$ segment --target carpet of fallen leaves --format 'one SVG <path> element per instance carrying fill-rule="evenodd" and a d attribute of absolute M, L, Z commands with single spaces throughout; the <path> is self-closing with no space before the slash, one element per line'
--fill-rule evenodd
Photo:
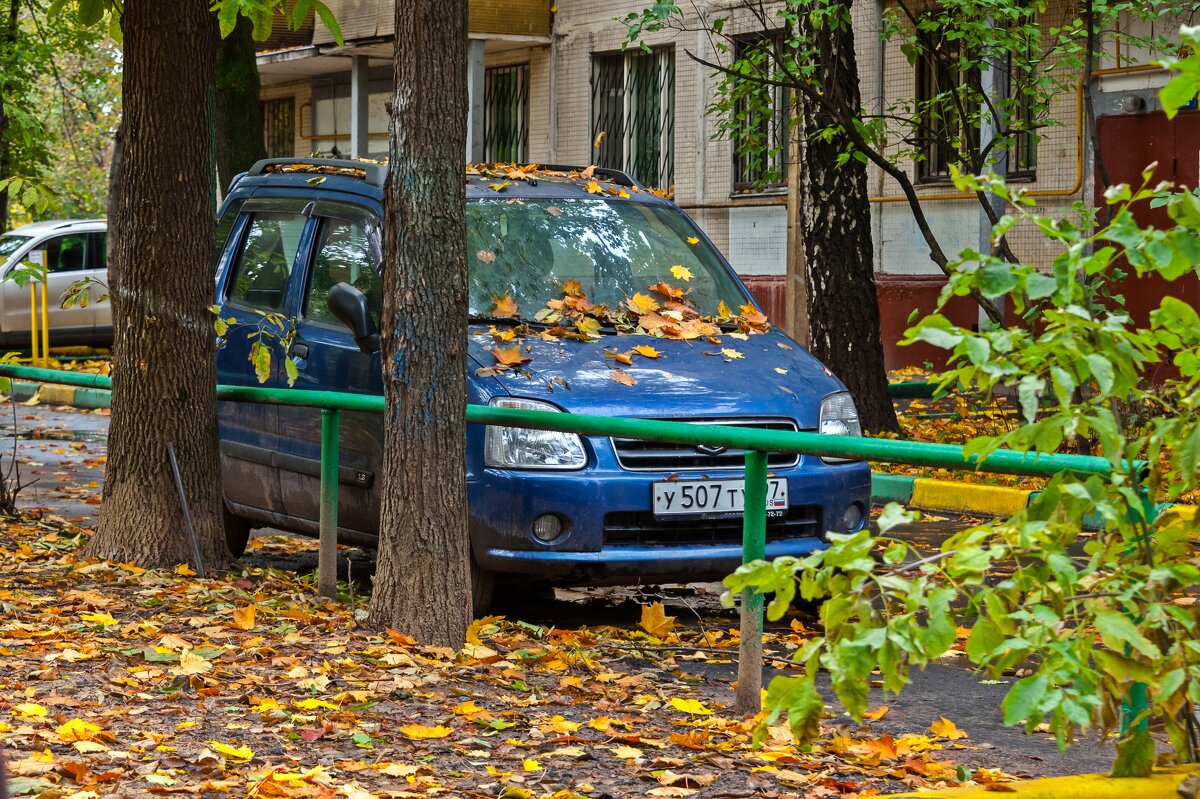
<path fill-rule="evenodd" d="M 645 607 L 638 628 L 551 629 L 493 616 L 476 622 L 462 651 L 419 646 L 401 632 L 368 630 L 362 599 L 336 602 L 315 598 L 311 579 L 275 569 L 248 568 L 215 578 L 199 579 L 184 565 L 171 572 L 79 558 L 86 531 L 26 520 L 0 523 L 0 555 L 8 565 L 0 579 L 0 735 L 9 764 L 12 794 L 79 799 L 160 795 L 284 797 L 626 797 L 802 797 L 865 796 L 911 787 L 953 783 L 965 772 L 939 757 L 939 749 L 964 749 L 966 733 L 945 720 L 911 734 L 884 736 L 832 716 L 819 742 L 798 748 L 785 724 L 771 727 L 762 748 L 751 746 L 755 719 L 733 716 L 731 685 L 681 668 L 681 662 L 729 663 L 736 655 L 737 629 L 687 629 L 654 604 Z M 314 541 L 264 536 L 251 542 L 258 554 L 312 547 Z M 795 624 L 791 632 L 771 634 L 767 649 L 781 653 L 798 646 L 807 631 Z M 1001 773 L 979 768 L 970 774 L 979 783 L 1006 779 Z"/>

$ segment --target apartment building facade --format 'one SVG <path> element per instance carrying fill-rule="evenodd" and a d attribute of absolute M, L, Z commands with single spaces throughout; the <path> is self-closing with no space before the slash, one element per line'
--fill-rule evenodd
<path fill-rule="evenodd" d="M 788 257 L 787 185 L 757 186 L 755 164 L 738 156 L 707 111 L 717 79 L 698 60 L 718 60 L 712 40 L 702 33 L 661 32 L 645 39 L 651 50 L 624 47 L 627 29 L 617 20 L 648 5 L 644 0 L 511 0 L 470 0 L 469 160 L 610 166 L 623 169 L 647 184 L 668 190 L 725 253 L 773 321 L 786 325 L 785 285 Z M 393 3 L 382 0 L 326 0 L 343 28 L 344 47 L 317 21 L 306 41 L 274 42 L 258 56 L 268 151 L 271 156 L 307 155 L 380 156 L 386 153 L 393 38 Z M 1159 160 L 1161 177 L 1197 185 L 1200 115 L 1187 111 L 1170 123 L 1159 111 L 1155 91 L 1167 78 L 1145 53 L 1122 51 L 1117 37 L 1093 84 L 1101 148 L 1112 180 L 1134 179 L 1151 160 Z M 945 279 L 930 258 L 898 186 L 878 169 L 869 172 L 876 274 L 889 368 L 936 358 L 934 350 L 896 347 L 912 309 L 931 310 Z M 1083 122 L 1085 81 L 1055 99 L 1038 142 L 1014 159 L 1010 171 L 1047 211 L 1097 199 L 1095 161 Z M 896 45 L 883 43 L 880 35 L 886 0 L 861 0 L 853 7 L 863 106 L 881 111 L 897 98 L 920 93 L 922 77 Z M 978 246 L 985 229 L 979 204 L 949 186 L 947 165 L 935 159 L 910 165 L 932 226 L 948 253 Z M 1013 235 L 1014 250 L 1023 258 L 1043 259 L 1040 239 L 1030 231 Z M 1071 2 L 1055 0 L 1044 14 L 1047 27 L 1078 11 Z M 762 31 L 760 23 L 733 15 L 726 31 L 735 34 Z M 965 299 L 950 311 L 962 322 L 972 322 L 979 312 Z M 786 123 L 764 119 L 763 135 L 786 136 Z M 1155 303 L 1163 287 L 1150 287 L 1144 300 Z"/>

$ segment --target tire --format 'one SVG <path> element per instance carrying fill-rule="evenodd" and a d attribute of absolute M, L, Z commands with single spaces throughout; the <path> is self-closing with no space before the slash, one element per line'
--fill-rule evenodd
<path fill-rule="evenodd" d="M 246 551 L 252 527 L 250 521 L 231 512 L 227 508 L 223 508 L 223 523 L 227 548 L 234 558 L 241 558 Z"/>
<path fill-rule="evenodd" d="M 491 605 L 496 585 L 496 576 L 494 572 L 488 571 L 480 567 L 472 554 L 470 564 L 472 611 L 473 617 L 477 618 L 486 614 Z"/>

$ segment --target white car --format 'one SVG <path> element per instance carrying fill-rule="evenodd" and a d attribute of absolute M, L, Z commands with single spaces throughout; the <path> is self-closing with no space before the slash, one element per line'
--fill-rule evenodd
<path fill-rule="evenodd" d="M 82 344 L 107 347 L 112 341 L 111 307 L 107 299 L 99 300 L 107 291 L 106 244 L 106 220 L 45 221 L 22 226 L 0 236 L 0 345 L 9 348 L 28 348 L 30 344 L 30 309 L 29 288 L 8 279 L 11 271 L 37 251 L 43 251 L 49 267 L 48 284 L 49 339 L 51 346 Z M 76 304 L 69 308 L 61 308 L 61 299 L 72 284 L 86 278 L 92 278 L 104 285 L 91 284 L 87 307 Z"/>

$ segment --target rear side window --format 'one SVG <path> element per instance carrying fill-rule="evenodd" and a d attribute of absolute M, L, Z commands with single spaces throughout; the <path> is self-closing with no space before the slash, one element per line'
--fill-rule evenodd
<path fill-rule="evenodd" d="M 379 239 L 375 225 L 366 220 L 357 221 L 335 218 L 327 218 L 322 221 L 304 305 L 303 315 L 311 321 L 337 325 L 341 324 L 328 309 L 327 299 L 330 288 L 341 282 L 345 282 L 360 290 L 367 298 L 372 317 L 379 322 L 383 292 L 380 271 L 381 256 Z"/>
<path fill-rule="evenodd" d="M 47 263 L 51 272 L 71 272 L 84 270 L 87 266 L 87 234 L 79 234 L 53 238 L 44 243 L 41 248 L 46 251 Z"/>
<path fill-rule="evenodd" d="M 299 214 L 273 213 L 257 213 L 252 218 L 238 254 L 228 297 L 231 302 L 269 312 L 282 311 L 288 282 L 296 258 L 307 219 Z"/>

